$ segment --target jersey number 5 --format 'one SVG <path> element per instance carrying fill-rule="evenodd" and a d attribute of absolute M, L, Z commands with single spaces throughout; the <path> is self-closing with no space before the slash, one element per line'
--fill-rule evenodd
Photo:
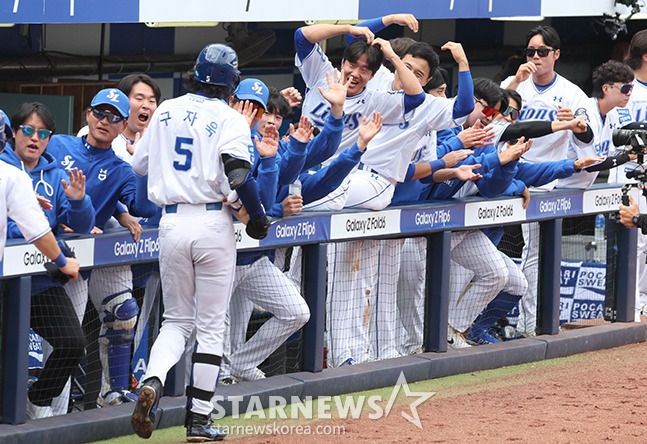
<path fill-rule="evenodd" d="M 190 149 L 181 147 L 184 145 L 193 145 L 193 138 L 177 137 L 175 145 L 175 152 L 182 156 L 185 156 L 182 162 L 178 161 L 173 161 L 173 166 L 176 170 L 185 171 L 189 170 L 191 168 L 192 158 L 192 153 Z"/>

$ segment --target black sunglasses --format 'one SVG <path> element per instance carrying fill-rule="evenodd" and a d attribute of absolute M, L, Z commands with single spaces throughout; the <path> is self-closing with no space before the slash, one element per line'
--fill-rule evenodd
<path fill-rule="evenodd" d="M 505 111 L 501 112 L 502 116 L 506 116 L 510 115 L 511 119 L 513 120 L 517 120 L 519 116 L 519 110 L 511 106 L 508 106 Z"/>
<path fill-rule="evenodd" d="M 620 86 L 614 85 L 616 84 L 609 83 L 608 85 L 612 88 L 619 88 L 621 93 L 625 95 L 629 94 L 633 89 L 634 85 L 632 84 L 624 84 Z"/>
<path fill-rule="evenodd" d="M 37 130 L 33 127 L 28 125 L 20 125 L 19 127 L 25 137 L 31 137 L 35 132 L 41 140 L 45 140 L 49 138 L 53 131 L 48 129 L 41 129 Z"/>
<path fill-rule="evenodd" d="M 125 119 L 120 115 L 107 111 L 92 107 L 91 110 L 95 118 L 96 118 L 100 121 L 107 117 L 110 123 L 115 124 Z"/>
<path fill-rule="evenodd" d="M 547 57 L 551 51 L 555 51 L 555 49 L 546 47 L 534 48 L 529 47 L 525 49 L 525 55 L 529 58 L 534 57 L 535 53 L 536 53 L 541 57 Z"/>

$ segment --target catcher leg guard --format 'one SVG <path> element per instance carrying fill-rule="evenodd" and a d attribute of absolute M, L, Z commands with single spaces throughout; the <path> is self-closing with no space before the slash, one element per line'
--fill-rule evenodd
<path fill-rule="evenodd" d="M 483 331 L 487 332 L 491 329 L 502 319 L 507 319 L 508 312 L 512 311 L 519 302 L 522 296 L 520 295 L 513 295 L 506 292 L 501 292 L 490 302 L 477 318 L 471 327 L 468 333 L 468 337 L 477 336 Z"/>
<path fill-rule="evenodd" d="M 110 296 L 102 301 L 102 306 L 104 315 L 103 322 L 104 332 L 101 339 L 103 344 L 107 344 L 107 347 L 99 347 L 107 356 L 102 357 L 102 363 L 104 367 L 104 376 L 110 387 L 110 390 L 121 393 L 128 390 L 130 382 L 130 360 L 131 346 L 134 336 L 134 329 L 139 311 L 139 307 L 129 291 Z"/>

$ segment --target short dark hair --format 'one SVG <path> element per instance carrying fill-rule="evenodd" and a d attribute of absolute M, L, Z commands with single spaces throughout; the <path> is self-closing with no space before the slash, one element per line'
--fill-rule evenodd
<path fill-rule="evenodd" d="M 631 68 L 627 64 L 613 60 L 610 60 L 595 68 L 592 74 L 592 96 L 599 98 L 605 97 L 602 88 L 604 84 L 612 84 L 616 82 L 627 83 L 631 83 L 634 78 L 634 74 Z"/>
<path fill-rule="evenodd" d="M 373 74 L 376 73 L 382 64 L 383 60 L 383 53 L 376 47 L 368 44 L 362 40 L 356 40 L 345 48 L 342 59 L 351 63 L 356 63 L 362 55 L 367 55 L 368 67 Z"/>
<path fill-rule="evenodd" d="M 430 81 L 425 85 L 424 90 L 427 92 L 431 90 L 439 87 L 444 84 L 448 86 L 449 84 L 449 75 L 446 69 L 441 67 L 437 67 L 434 72 Z"/>
<path fill-rule="evenodd" d="M 143 83 L 147 85 L 152 89 L 156 99 L 157 103 L 159 104 L 161 100 L 161 92 L 160 88 L 156 82 L 148 75 L 143 73 L 136 73 L 127 75 L 118 82 L 117 87 L 121 91 L 128 96 L 130 93 L 134 85 L 138 83 Z"/>
<path fill-rule="evenodd" d="M 440 61 L 438 54 L 434 50 L 431 45 L 425 42 L 416 42 L 408 47 L 405 51 L 401 58 L 409 54 L 415 58 L 420 58 L 424 60 L 428 63 L 429 69 L 429 75 L 431 76 L 439 65 Z"/>
<path fill-rule="evenodd" d="M 54 133 L 56 129 L 55 126 L 55 120 L 52 112 L 47 106 L 39 102 L 22 103 L 10 119 L 12 128 L 15 134 L 19 129 L 32 114 L 36 114 L 43 122 L 46 128 L 50 130 Z"/>
<path fill-rule="evenodd" d="M 642 57 L 647 51 L 647 28 L 634 34 L 631 40 L 629 48 L 626 62 L 632 70 L 636 70 L 640 68 L 642 64 Z"/>
<path fill-rule="evenodd" d="M 533 37 L 537 35 L 541 35 L 546 45 L 556 50 L 561 48 L 561 41 L 558 33 L 553 27 L 540 25 L 533 28 L 529 31 L 526 37 L 526 47 L 528 46 L 529 42 Z"/>
<path fill-rule="evenodd" d="M 394 52 L 401 58 L 408 47 L 417 41 L 409 37 L 398 37 L 388 40 Z M 392 72 L 394 72 L 395 68 L 392 63 L 388 60 L 384 60 L 383 65 Z"/>
<path fill-rule="evenodd" d="M 272 114 L 277 113 L 281 115 L 284 119 L 290 117 L 292 110 L 288 101 L 278 88 L 274 87 L 269 87 L 269 95 L 267 103 L 267 111 Z"/>
<path fill-rule="evenodd" d="M 521 96 L 516 90 L 510 89 L 503 89 L 504 96 L 506 97 L 506 101 L 508 102 L 508 106 L 510 106 L 509 101 L 509 99 L 513 99 L 518 105 L 520 111 L 523 105 L 523 101 Z"/>
<path fill-rule="evenodd" d="M 507 101 L 502 89 L 491 79 L 480 77 L 473 80 L 475 98 L 484 100 L 489 106 L 494 107 L 499 102 L 501 102 L 501 111 L 507 106 Z"/>
<path fill-rule="evenodd" d="M 188 71 L 184 82 L 184 87 L 187 92 L 192 93 L 202 92 L 207 98 L 218 98 L 227 101 L 232 94 L 233 91 L 228 87 L 203 83 L 198 81 L 195 77 L 194 70 Z"/>

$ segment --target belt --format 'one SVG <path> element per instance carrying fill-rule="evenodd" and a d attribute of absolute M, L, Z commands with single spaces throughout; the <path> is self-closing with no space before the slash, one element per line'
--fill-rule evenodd
<path fill-rule="evenodd" d="M 220 202 L 214 202 L 216 203 L 196 204 L 195 205 L 195 206 L 202 205 L 204 205 L 206 211 L 217 211 L 222 209 L 222 203 Z M 164 208 L 165 213 L 170 214 L 171 214 L 177 213 L 178 208 L 178 204 L 172 204 L 170 205 L 166 205 Z"/>
<path fill-rule="evenodd" d="M 374 174 L 380 174 L 379 172 L 362 163 L 360 163 L 358 167 L 358 169 L 362 170 L 367 171 Z"/>

